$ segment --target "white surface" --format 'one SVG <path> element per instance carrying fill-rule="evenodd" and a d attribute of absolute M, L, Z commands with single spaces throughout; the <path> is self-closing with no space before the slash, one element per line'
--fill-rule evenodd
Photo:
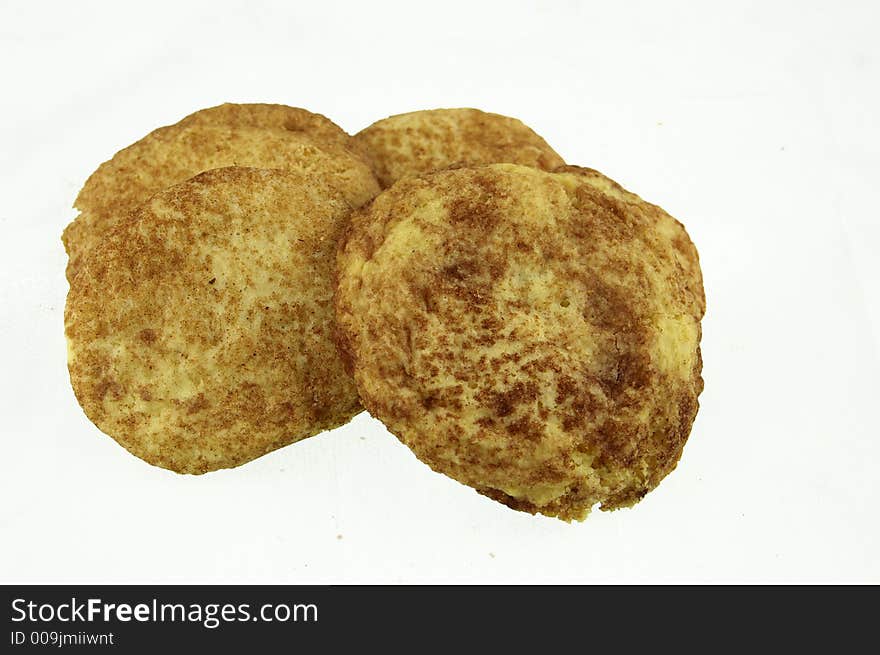
<path fill-rule="evenodd" d="M 0 4 L 3 101 L 0 105 L 0 266 L 0 335 L 2 443 L 0 470 L 0 582 L 340 582 L 880 581 L 878 386 L 878 208 L 880 204 L 880 47 L 876 35 L 880 12 L 875 2 L 634 3 L 360 3 L 350 6 L 322 3 L 137 3 Z M 67 381 L 62 321 L 65 256 L 59 238 L 76 192 L 96 165 L 152 129 L 222 100 L 281 102 L 324 112 L 352 133 L 387 114 L 439 106 L 474 106 L 520 117 L 549 140 L 569 162 L 596 167 L 683 220 L 701 253 L 709 308 L 704 324 L 705 391 L 693 433 L 678 469 L 635 509 L 595 515 L 575 525 L 511 511 L 424 467 L 377 422 L 363 414 L 345 428 L 294 445 L 236 470 L 185 478 L 141 463 L 92 426 L 79 409 Z"/>

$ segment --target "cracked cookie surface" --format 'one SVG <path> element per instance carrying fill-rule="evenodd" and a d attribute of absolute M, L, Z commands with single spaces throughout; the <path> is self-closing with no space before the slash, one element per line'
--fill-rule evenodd
<path fill-rule="evenodd" d="M 101 247 L 89 252 L 71 287 L 64 314 L 70 376 L 77 399 L 92 422 L 135 455 L 155 465 L 182 473 L 199 473 L 236 466 L 295 441 L 342 424 L 361 410 L 353 382 L 344 370 L 332 339 L 332 280 L 336 241 L 352 210 L 342 194 L 319 177 L 296 171 L 227 168 L 210 171 L 158 193 L 131 217 L 106 234 Z"/>
<path fill-rule="evenodd" d="M 521 166 L 501 164 L 405 178 L 378 196 L 371 205 L 356 212 L 339 246 L 336 291 L 337 341 L 367 409 L 429 466 L 515 509 L 566 519 L 583 519 L 596 504 L 609 510 L 635 504 L 676 466 L 695 417 L 701 390 L 700 322 L 706 306 L 697 252 L 680 222 L 590 168 L 564 167 L 553 173 Z"/>
<path fill-rule="evenodd" d="M 548 145 L 546 141 L 518 119 L 470 108 L 424 110 L 392 116 L 376 122 L 355 135 L 354 139 L 370 162 L 384 189 L 403 177 L 455 167 L 484 165 L 505 162 L 526 165 L 549 170 L 565 164 L 562 158 Z"/>
<path fill-rule="evenodd" d="M 228 127 L 250 127 L 280 129 L 300 134 L 318 142 L 327 142 L 350 149 L 357 149 L 351 136 L 327 117 L 301 108 L 278 104 L 262 103 L 225 103 L 220 105 L 196 111 L 179 121 L 177 125 L 216 125 Z"/>
<path fill-rule="evenodd" d="M 209 169 L 234 166 L 297 170 L 321 176 L 341 190 L 352 206 L 360 206 L 370 200 L 381 190 L 368 164 L 351 150 L 327 140 L 317 140 L 303 132 L 252 126 L 245 124 L 215 124 L 221 117 L 211 113 L 197 120 L 186 119 L 178 124 L 158 129 L 134 144 L 120 151 L 110 160 L 104 163 L 89 177 L 74 204 L 81 214 L 65 229 L 62 239 L 69 256 L 67 276 L 71 281 L 77 272 L 84 254 L 101 243 L 104 235 L 155 193 Z"/>

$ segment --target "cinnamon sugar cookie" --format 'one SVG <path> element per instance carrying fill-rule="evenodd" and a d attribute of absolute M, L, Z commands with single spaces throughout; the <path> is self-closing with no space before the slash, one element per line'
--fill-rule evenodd
<path fill-rule="evenodd" d="M 509 162 L 550 170 L 564 164 L 562 158 L 536 133 L 517 119 L 469 108 L 424 110 L 397 115 L 376 122 L 353 137 L 369 160 L 384 189 L 403 177 L 454 167 Z"/>
<path fill-rule="evenodd" d="M 254 103 L 226 103 L 197 111 L 180 120 L 178 125 L 216 125 L 230 127 L 252 127 L 278 129 L 300 134 L 319 142 L 330 143 L 351 149 L 355 148 L 352 137 L 327 117 L 301 108 L 278 104 Z"/>
<path fill-rule="evenodd" d="M 698 255 L 682 225 L 658 207 L 641 200 L 593 170 L 567 167 L 553 173 L 507 163 L 477 168 L 465 168 L 403 179 L 355 214 L 339 249 L 336 299 L 337 339 L 365 407 L 431 467 L 515 509 L 572 520 L 584 518 L 597 503 L 605 510 L 633 505 L 675 468 L 696 415 L 701 389 L 700 323 L 705 307 Z"/>
<path fill-rule="evenodd" d="M 78 270 L 83 254 L 101 242 L 107 232 L 153 194 L 206 170 L 234 165 L 304 171 L 315 174 L 339 188 L 353 207 L 369 201 L 380 189 L 368 165 L 350 150 L 328 141 L 317 141 L 301 132 L 238 125 L 228 126 L 184 119 L 181 124 L 160 128 L 134 144 L 120 151 L 110 160 L 104 163 L 89 177 L 74 203 L 80 214 L 65 230 L 62 238 L 69 256 L 67 276 L 71 281 Z"/>
<path fill-rule="evenodd" d="M 105 234 L 100 248 L 87 252 L 78 275 L 72 281 L 65 312 L 70 377 L 77 398 L 89 419 L 132 453 L 157 466 L 183 473 L 200 473 L 238 465 L 293 442 L 346 422 L 361 409 L 353 382 L 345 372 L 332 340 L 332 274 L 336 241 L 352 209 L 340 191 L 315 176 L 297 171 L 227 168 L 210 171 L 158 193 L 127 220 Z"/>

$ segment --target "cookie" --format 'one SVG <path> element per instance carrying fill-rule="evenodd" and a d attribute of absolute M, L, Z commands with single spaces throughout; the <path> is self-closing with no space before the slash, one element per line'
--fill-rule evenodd
<path fill-rule="evenodd" d="M 64 315 L 70 377 L 77 399 L 91 422 L 135 455 L 152 464 L 178 472 L 198 474 L 243 463 L 298 440 L 344 423 L 361 410 L 353 382 L 344 370 L 332 339 L 332 274 L 336 241 L 352 210 L 342 193 L 317 177 L 303 172 L 238 168 L 214 169 L 157 194 L 125 221 L 105 234 L 101 247 L 90 250 L 71 286 Z"/>
<path fill-rule="evenodd" d="M 593 170 L 566 167 L 552 173 L 514 164 L 452 170 L 403 179 L 355 214 L 338 248 L 336 293 L 337 341 L 348 368 L 352 371 L 364 406 L 429 466 L 517 510 L 582 521 L 597 503 L 605 510 L 633 505 L 674 469 L 691 430 L 702 389 L 700 339 L 705 304 L 698 255 L 683 226 L 657 206 L 648 203 Z"/>
<path fill-rule="evenodd" d="M 180 121 L 177 125 L 217 125 L 231 127 L 253 127 L 279 129 L 301 134 L 319 142 L 324 142 L 351 149 L 355 148 L 351 136 L 327 117 L 301 108 L 277 104 L 251 103 L 243 104 L 225 103 L 221 105 L 196 111 Z"/>
<path fill-rule="evenodd" d="M 279 129 L 201 124 L 180 124 L 159 129 L 119 152 L 90 176 L 76 199 L 75 206 L 81 213 L 65 230 L 62 238 L 69 256 L 67 271 L 68 281 L 77 274 L 83 254 L 101 242 L 107 232 L 156 192 L 187 179 L 205 170 L 236 165 L 304 171 L 322 177 L 341 190 L 349 203 L 356 207 L 370 200 L 380 189 L 368 165 L 350 150 L 325 141 L 319 142 L 303 134 Z"/>
<path fill-rule="evenodd" d="M 517 119 L 469 108 L 419 111 L 397 115 L 378 121 L 355 135 L 354 139 L 370 162 L 384 189 L 403 177 L 454 167 L 473 166 L 505 162 L 526 165 L 548 170 L 564 165 L 562 158 L 536 133 Z"/>

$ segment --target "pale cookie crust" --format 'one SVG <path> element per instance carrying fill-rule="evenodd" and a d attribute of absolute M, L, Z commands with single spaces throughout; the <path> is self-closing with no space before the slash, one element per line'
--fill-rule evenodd
<path fill-rule="evenodd" d="M 352 210 L 342 195 L 320 179 L 302 172 L 231 168 L 210 171 L 158 193 L 127 221 L 105 235 L 102 247 L 92 250 L 71 285 L 64 316 L 73 391 L 89 418 L 130 452 L 152 464 L 182 473 L 198 473 L 237 466 L 278 448 L 348 421 L 360 408 L 353 380 L 346 374 L 333 342 L 332 274 L 336 241 Z"/>
<path fill-rule="evenodd" d="M 480 168 L 454 170 L 403 179 L 354 215 L 338 253 L 336 303 L 338 345 L 354 376 L 364 406 L 430 466 L 513 508 L 567 519 L 583 519 L 598 502 L 604 510 L 634 505 L 676 466 L 696 415 L 701 388 L 700 324 L 705 305 L 698 255 L 682 225 L 657 206 L 645 202 L 595 171 L 568 166 L 555 173 L 502 163 Z"/>

